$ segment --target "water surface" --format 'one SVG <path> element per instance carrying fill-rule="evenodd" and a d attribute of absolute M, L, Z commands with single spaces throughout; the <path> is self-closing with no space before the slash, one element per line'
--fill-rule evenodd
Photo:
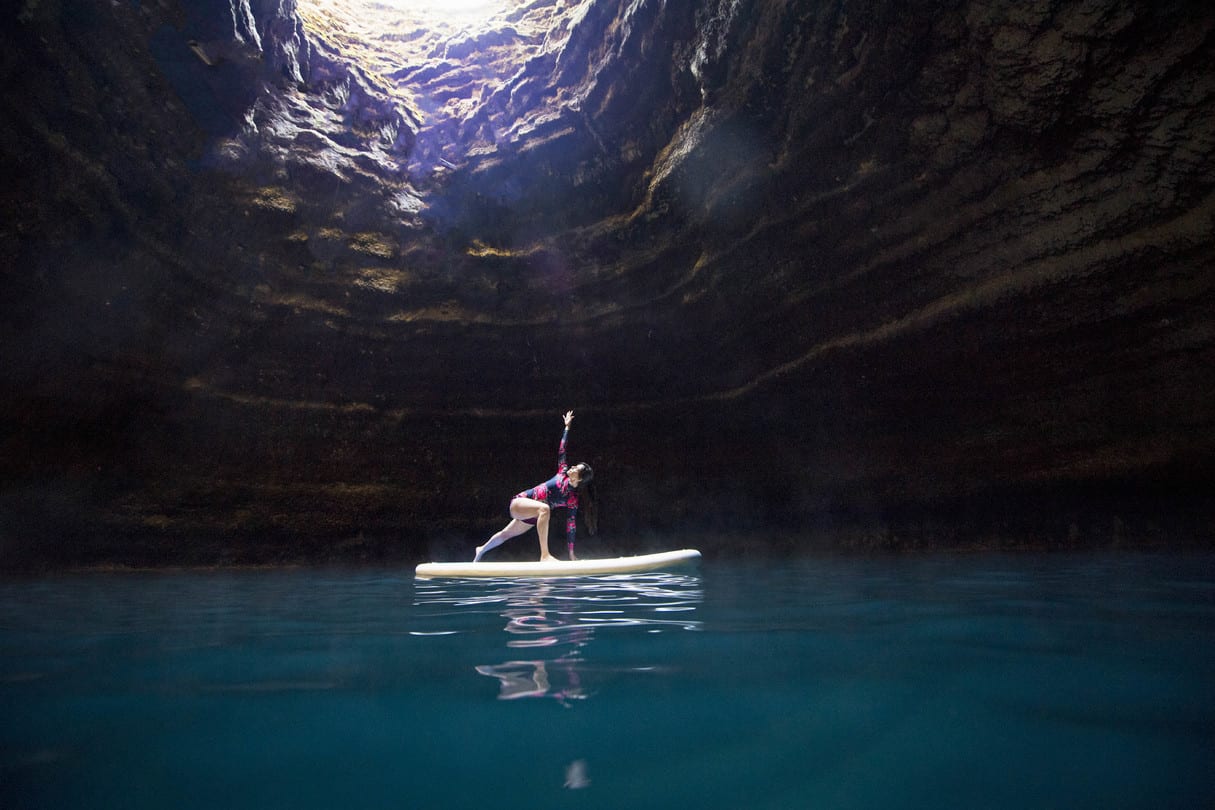
<path fill-rule="evenodd" d="M 666 807 L 731 808 L 1212 807 L 1215 797 L 1215 555 L 957 555 L 706 563 L 681 573 L 534 581 L 415 581 L 407 568 L 68 575 L 0 581 L 0 805 L 7 808 Z"/>

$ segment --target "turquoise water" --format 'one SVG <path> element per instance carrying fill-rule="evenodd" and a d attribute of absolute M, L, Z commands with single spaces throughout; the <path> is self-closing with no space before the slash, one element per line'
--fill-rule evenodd
<path fill-rule="evenodd" d="M 0 806 L 7 808 L 567 808 L 1200 808 L 1215 803 L 1215 555 L 956 555 L 747 562 L 710 560 L 691 572 L 553 581 L 417 581 L 408 568 L 89 574 L 0 581 Z"/>

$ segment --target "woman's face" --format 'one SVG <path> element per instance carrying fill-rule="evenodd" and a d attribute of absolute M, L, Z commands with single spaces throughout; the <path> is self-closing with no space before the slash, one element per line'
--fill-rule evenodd
<path fill-rule="evenodd" d="M 571 484 L 573 487 L 577 488 L 581 482 L 582 472 L 582 465 L 579 464 L 569 469 L 567 474 Z"/>

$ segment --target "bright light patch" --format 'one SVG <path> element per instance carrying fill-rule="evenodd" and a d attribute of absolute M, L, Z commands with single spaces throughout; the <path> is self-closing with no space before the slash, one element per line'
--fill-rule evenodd
<path fill-rule="evenodd" d="M 299 0 L 300 7 L 339 9 L 358 12 L 366 25 L 373 26 L 377 15 L 381 16 L 386 23 L 407 19 L 432 28 L 443 25 L 466 26 L 475 25 L 493 18 L 515 4 L 513 0 Z"/>
<path fill-rule="evenodd" d="M 319 75 L 314 103 L 325 107 L 324 116 L 336 113 L 348 129 L 363 121 L 382 121 L 396 112 L 415 137 L 397 139 L 398 130 L 375 141 L 374 149 L 393 161 L 407 160 L 403 167 L 414 178 L 429 178 L 436 172 L 457 171 L 471 159 L 495 152 L 498 137 L 508 137 L 513 123 L 502 119 L 503 110 L 487 103 L 544 49 L 559 48 L 571 29 L 569 21 L 582 7 L 571 0 L 295 0 L 304 28 L 318 55 Z M 358 70 L 347 75 L 329 68 L 335 65 L 355 66 Z M 408 216 L 414 203 L 405 198 L 398 207 Z M 334 134 L 335 143 L 346 143 L 350 132 Z"/>
<path fill-rule="evenodd" d="M 384 5 L 400 10 L 412 10 L 431 19 L 441 19 L 445 18 L 457 20 L 489 19 L 502 11 L 506 4 L 500 0 L 380 0 Z"/>

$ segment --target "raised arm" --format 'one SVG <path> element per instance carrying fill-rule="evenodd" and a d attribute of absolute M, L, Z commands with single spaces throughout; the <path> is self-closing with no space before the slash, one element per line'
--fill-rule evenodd
<path fill-rule="evenodd" d="M 576 535 L 576 518 L 578 507 L 578 498 L 575 493 L 566 505 L 567 515 L 566 525 L 567 533 L 567 543 L 569 559 L 574 561 L 575 557 L 574 551 Z M 569 429 L 574 415 L 572 410 L 563 414 L 564 428 L 559 447 L 558 466 L 559 473 L 567 468 L 566 449 Z"/>
<path fill-rule="evenodd" d="M 567 465 L 566 455 L 568 432 L 573 419 L 573 411 L 568 411 L 563 415 L 564 425 L 563 433 L 559 444 L 558 463 L 557 471 L 561 472 L 565 470 Z"/>

